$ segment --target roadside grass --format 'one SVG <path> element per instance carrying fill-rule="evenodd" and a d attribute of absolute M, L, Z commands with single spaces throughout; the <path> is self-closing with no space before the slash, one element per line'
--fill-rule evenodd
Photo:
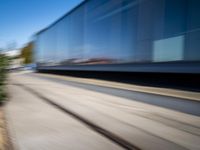
<path fill-rule="evenodd" d="M 10 146 L 11 144 L 9 143 L 11 143 L 9 138 L 8 135 L 6 124 L 3 108 L 2 106 L 7 98 L 6 83 L 8 71 L 9 62 L 10 62 L 9 58 L 4 55 L 0 53 L 0 150 L 10 150 L 14 149 Z"/>

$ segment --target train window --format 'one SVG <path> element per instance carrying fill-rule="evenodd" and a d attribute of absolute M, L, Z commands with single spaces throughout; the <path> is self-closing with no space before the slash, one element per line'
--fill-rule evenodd
<path fill-rule="evenodd" d="M 175 61 L 182 60 L 183 58 L 184 39 L 184 36 L 176 36 L 178 37 L 174 37 L 160 40 L 154 42 L 153 60 L 155 62 L 171 61 Z"/>

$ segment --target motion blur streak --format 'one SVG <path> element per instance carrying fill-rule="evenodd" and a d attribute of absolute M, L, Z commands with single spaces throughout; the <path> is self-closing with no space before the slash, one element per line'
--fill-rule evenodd
<path fill-rule="evenodd" d="M 200 121 L 199 116 L 196 116 L 166 108 L 121 97 L 117 97 L 113 94 L 108 94 L 69 84 L 62 84 L 69 79 L 62 76 L 59 80 L 64 82 L 54 82 L 53 78 L 60 78 L 58 76 L 51 75 L 51 79 L 48 78 L 49 75 L 38 74 L 27 72 L 26 73 L 20 72 L 11 74 L 9 87 L 10 91 L 14 97 L 6 108 L 6 111 L 8 115 L 8 120 L 12 122 L 10 129 L 12 135 L 19 145 L 20 149 L 26 147 L 25 149 L 31 148 L 33 143 L 37 143 L 38 148 L 43 147 L 47 149 L 51 148 L 52 144 L 59 149 L 74 149 L 70 146 L 80 147 L 85 146 L 89 149 L 111 149 L 120 148 L 130 149 L 128 145 L 141 149 L 199 149 L 200 135 Z M 93 125 L 103 130 L 97 130 L 93 128 L 90 130 Z M 81 125 L 76 125 L 66 118 L 71 118 L 72 122 L 76 122 Z M 20 85 L 30 90 L 24 90 L 19 86 L 14 85 Z M 79 138 L 78 143 L 74 144 L 76 138 Z M 121 147 L 120 140 L 126 145 Z M 82 79 L 77 79 L 78 84 L 84 84 L 79 81 Z M 97 84 L 95 88 L 95 79 L 93 89 L 98 88 Z M 175 102 L 169 99 L 168 103 L 172 103 Z M 116 140 L 111 139 L 116 136 L 119 141 L 118 141 L 114 138 Z M 59 109 L 64 110 L 69 113 L 64 113 Z M 164 97 L 160 96 L 160 101 L 162 101 Z M 44 102 L 43 99 L 47 99 L 48 103 Z M 85 133 L 77 133 L 76 130 Z M 94 147 L 94 146 L 95 142 L 99 144 Z M 196 94 L 194 91 L 189 94 Z M 40 137 L 39 141 L 34 140 Z M 86 144 L 89 139 L 90 144 Z M 96 82 L 105 82 L 96 80 Z M 84 121 L 90 122 L 85 124 Z M 110 132 L 109 136 L 105 135 Z M 43 79 L 39 77 L 43 75 Z M 55 105 L 58 109 L 57 109 L 52 105 Z M 93 137 L 94 132 L 96 136 Z M 55 142 L 48 142 L 53 140 Z M 200 100 L 194 100 L 198 102 Z M 71 143 L 71 145 L 65 143 Z M 105 145 L 106 141 L 108 145 Z M 37 122 L 36 124 L 32 122 Z M 86 136 L 81 136 L 82 134 Z"/>

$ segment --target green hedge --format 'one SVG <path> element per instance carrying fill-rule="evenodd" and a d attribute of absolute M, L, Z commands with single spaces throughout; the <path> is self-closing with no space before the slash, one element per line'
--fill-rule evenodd
<path fill-rule="evenodd" d="M 1 103 L 5 100 L 6 96 L 5 86 L 6 82 L 7 74 L 8 70 L 7 69 L 9 64 L 9 60 L 8 57 L 4 56 L 6 55 L 0 54 L 0 103 Z"/>

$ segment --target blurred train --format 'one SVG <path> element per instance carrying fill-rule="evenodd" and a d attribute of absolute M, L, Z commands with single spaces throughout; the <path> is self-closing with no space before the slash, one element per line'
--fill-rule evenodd
<path fill-rule="evenodd" d="M 200 0 L 85 0 L 76 7 L 46 28 L 37 33 L 34 40 L 35 46 L 35 58 L 38 70 L 68 70 L 122 72 L 147 72 L 170 73 L 200 73 Z"/>

